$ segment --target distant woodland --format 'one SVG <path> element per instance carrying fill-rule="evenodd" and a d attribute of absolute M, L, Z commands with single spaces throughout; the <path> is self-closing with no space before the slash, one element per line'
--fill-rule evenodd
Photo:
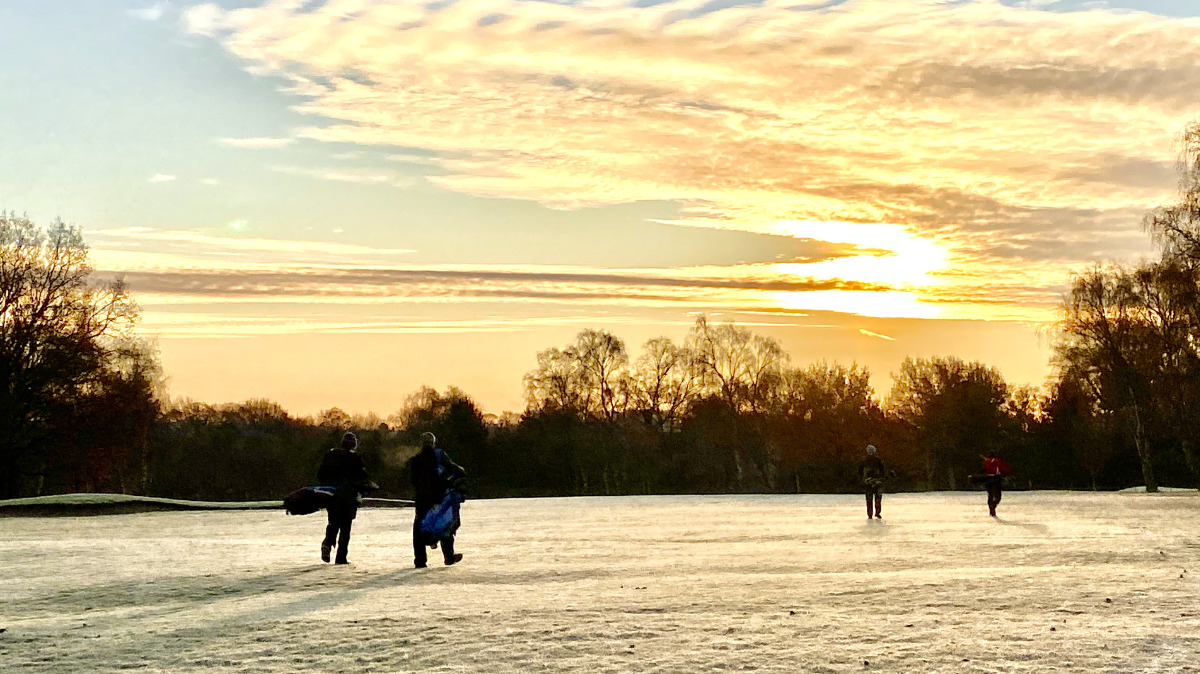
<path fill-rule="evenodd" d="M 164 399 L 155 353 L 133 333 L 137 307 L 124 284 L 95 282 L 79 229 L 57 221 L 44 228 L 14 214 L 0 214 L 0 498 L 80 491 L 104 491 L 207 500 L 275 499 L 312 481 L 321 457 L 347 429 L 356 432 L 369 470 L 387 497 L 407 496 L 404 463 L 428 430 L 470 475 L 469 492 L 475 497 L 636 494 L 857 491 L 857 467 L 869 442 L 897 475 L 889 487 L 893 491 L 963 489 L 985 453 L 995 451 L 1016 469 L 1018 486 L 1042 489 L 1116 489 L 1135 485 L 1200 487 L 1200 125 L 1184 130 L 1179 200 L 1148 213 L 1141 224 L 1159 246 L 1160 257 L 1135 266 L 1100 265 L 1078 272 L 1060 310 L 1052 380 L 1045 388 L 1012 387 L 995 368 L 951 356 L 903 361 L 886 395 L 873 390 L 865 367 L 825 362 L 797 368 L 776 341 L 734 324 L 714 324 L 701 316 L 681 344 L 662 337 L 643 344 L 635 357 L 617 335 L 601 329 L 582 330 L 572 343 L 542 350 L 523 382 L 527 404 L 523 414 L 484 415 L 466 391 L 421 389 L 390 417 L 351 416 L 334 407 L 314 417 L 296 417 L 266 399 L 218 406 Z"/>

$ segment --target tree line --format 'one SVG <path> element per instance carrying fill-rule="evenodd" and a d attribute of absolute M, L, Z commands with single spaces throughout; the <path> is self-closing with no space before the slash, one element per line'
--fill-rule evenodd
<path fill-rule="evenodd" d="M 76 491 L 104 491 L 199 499 L 238 500 L 274 499 L 311 481 L 323 453 L 348 429 L 356 432 L 369 469 L 389 496 L 404 496 L 403 466 L 424 431 L 432 431 L 470 475 L 475 496 L 853 491 L 864 446 L 874 443 L 897 474 L 892 490 L 961 489 L 982 454 L 994 451 L 1009 460 L 1029 488 L 1112 489 L 1136 485 L 1200 487 L 1200 125 L 1191 124 L 1184 133 L 1179 199 L 1147 214 L 1142 224 L 1160 247 L 1159 257 L 1133 266 L 1099 265 L 1077 274 L 1061 306 L 1051 381 L 1043 388 L 1011 386 L 996 368 L 950 356 L 904 360 L 887 395 L 876 394 L 866 367 L 832 363 L 795 366 L 777 341 L 735 324 L 715 324 L 701 315 L 681 342 L 662 337 L 650 340 L 634 355 L 619 336 L 605 330 L 585 329 L 569 344 L 541 351 L 523 381 L 527 407 L 521 414 L 487 415 L 461 390 L 420 389 L 389 417 L 349 415 L 333 407 L 313 417 L 296 417 L 266 399 L 218 406 L 166 399 L 153 350 L 132 332 L 138 309 L 122 282 L 96 282 L 79 229 L 57 221 L 43 229 L 22 216 L 0 214 L 0 497 Z"/>

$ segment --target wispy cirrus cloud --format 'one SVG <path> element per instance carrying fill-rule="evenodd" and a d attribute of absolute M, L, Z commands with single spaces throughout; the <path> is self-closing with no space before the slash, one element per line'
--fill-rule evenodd
<path fill-rule="evenodd" d="M 177 176 L 170 174 L 164 174 L 160 173 L 153 175 L 147 179 L 147 182 L 154 183 L 161 183 L 175 181 Z"/>
<path fill-rule="evenodd" d="M 164 305 L 182 305 L 213 302 L 230 303 L 312 305 L 479 303 L 514 302 L 563 307 L 663 308 L 687 312 L 713 311 L 714 307 L 743 312 L 777 311 L 801 315 L 812 310 L 869 316 L 1044 321 L 1055 305 L 1016 281 L 996 279 L 987 298 L 968 290 L 944 287 L 935 298 L 920 297 L 910 289 L 886 284 L 797 275 L 788 264 L 760 264 L 711 267 L 620 269 L 531 265 L 466 265 L 370 264 L 369 256 L 327 254 L 323 265 L 263 261 L 263 256 L 239 253 L 224 260 L 177 253 L 97 253 L 97 266 L 104 274 L 118 273 L 147 301 Z M 1025 293 L 1019 312 L 1005 300 Z M 357 257 L 357 265 L 344 263 Z"/>
<path fill-rule="evenodd" d="M 167 2 L 157 2 L 157 3 L 140 9 L 128 10 L 128 14 L 136 18 L 148 21 L 157 21 L 163 17 L 166 11 L 171 5 Z"/>
<path fill-rule="evenodd" d="M 509 332 L 560 326 L 572 326 L 590 320 L 591 316 L 581 315 L 522 317 L 486 317 L 461 320 L 432 319 L 424 317 L 398 317 L 370 314 L 348 317 L 344 314 L 293 316 L 239 316 L 213 311 L 176 311 L 169 313 L 153 313 L 147 322 L 147 327 L 160 337 L 227 338 L 271 335 L 318 334 L 455 334 Z M 617 319 L 616 323 L 628 322 Z"/>
<path fill-rule="evenodd" d="M 291 175 L 302 176 L 327 181 L 385 185 L 397 187 L 410 187 L 418 182 L 417 178 L 396 172 L 370 168 L 334 167 L 335 168 L 322 167 L 318 168 L 280 165 L 270 167 L 272 171 Z"/>
<path fill-rule="evenodd" d="M 378 264 L 413 254 L 412 249 L 378 248 L 337 242 L 224 236 L 189 230 L 162 230 L 139 227 L 89 230 L 87 234 L 94 248 L 92 255 L 98 267 L 115 271 L 157 270 L 173 268 L 194 269 L 216 268 L 221 273 L 238 274 L 240 264 L 252 269 L 262 265 L 290 265 L 298 262 L 312 265 L 313 260 L 321 260 L 330 265 Z"/>
<path fill-rule="evenodd" d="M 295 138 L 283 137 L 226 137 L 217 139 L 218 143 L 230 147 L 250 149 L 265 149 L 285 147 L 295 142 Z"/>
<path fill-rule="evenodd" d="M 369 268 L 267 268 L 242 265 L 235 269 L 163 269 L 151 271 L 125 271 L 120 274 L 145 302 L 158 307 L 157 313 L 172 314 L 187 306 L 219 303 L 223 306 L 256 305 L 290 316 L 298 326 L 319 306 L 345 308 L 357 306 L 396 307 L 445 303 L 460 306 L 490 306 L 518 304 L 540 308 L 589 309 L 598 315 L 603 308 L 626 310 L 668 309 L 678 312 L 705 312 L 718 305 L 729 311 L 769 311 L 803 317 L 810 310 L 885 317 L 926 317 L 939 311 L 906 292 L 870 284 L 778 278 L 767 266 L 709 277 L 701 270 L 637 270 L 561 269 L 540 267 L 468 266 Z"/>
<path fill-rule="evenodd" d="M 858 329 L 859 333 L 864 335 L 870 337 L 878 338 L 887 341 L 896 341 L 896 339 L 887 335 L 882 334 L 878 333 L 865 329 Z"/>

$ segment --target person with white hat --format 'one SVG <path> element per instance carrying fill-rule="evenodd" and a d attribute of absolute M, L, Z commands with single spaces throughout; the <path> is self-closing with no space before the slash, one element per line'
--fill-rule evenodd
<path fill-rule="evenodd" d="M 889 474 L 883 462 L 878 456 L 877 448 L 869 443 L 866 448 L 867 455 L 860 464 L 858 472 L 865 492 L 868 519 L 881 519 L 882 489 L 884 482 Z"/>

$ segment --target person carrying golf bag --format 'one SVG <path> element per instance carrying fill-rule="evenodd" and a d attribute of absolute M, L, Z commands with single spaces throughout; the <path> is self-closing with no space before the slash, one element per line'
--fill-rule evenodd
<path fill-rule="evenodd" d="M 989 512 L 992 517 L 997 517 L 996 509 L 1002 498 L 1002 490 L 1004 479 L 1013 475 L 1013 471 L 1009 465 L 994 452 L 990 452 L 983 458 L 983 475 L 979 481 L 984 485 L 988 495 L 988 502 Z"/>
<path fill-rule="evenodd" d="M 352 432 L 345 432 L 339 447 L 329 450 L 324 457 L 317 476 L 319 484 L 334 487 L 334 494 L 325 507 L 328 518 L 326 534 L 321 547 L 321 559 L 329 563 L 331 550 L 337 545 L 335 564 L 348 564 L 347 554 L 352 524 L 356 516 L 361 491 L 373 487 L 369 482 L 362 456 L 356 452 L 357 438 Z"/>
<path fill-rule="evenodd" d="M 458 505 L 462 500 L 459 486 L 466 472 L 447 457 L 443 450 L 437 447 L 437 440 L 433 433 L 426 432 L 421 435 L 422 444 L 421 449 L 409 462 L 410 477 L 414 491 L 415 513 L 413 532 L 414 564 L 416 568 L 425 568 L 427 564 L 427 547 L 435 548 L 441 545 L 445 565 L 452 565 L 460 561 L 463 555 L 454 551 L 455 533 L 458 527 Z"/>

